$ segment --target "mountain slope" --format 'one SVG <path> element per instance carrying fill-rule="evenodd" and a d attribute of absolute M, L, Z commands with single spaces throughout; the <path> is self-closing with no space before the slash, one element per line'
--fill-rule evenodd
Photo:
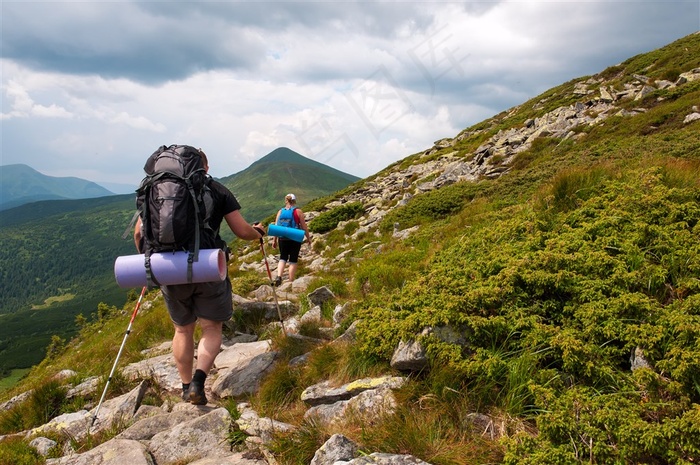
<path fill-rule="evenodd" d="M 29 166 L 21 164 L 4 165 L 0 169 L 0 210 L 6 209 L 36 201 L 54 199 L 78 199 L 91 198 L 114 195 L 113 193 L 93 182 L 74 177 L 55 177 L 43 175 Z"/>
<path fill-rule="evenodd" d="M 252 164 L 245 170 L 219 180 L 234 193 L 242 206 L 242 215 L 251 222 L 265 219 L 275 214 L 284 203 L 284 196 L 290 192 L 296 195 L 299 207 L 316 198 L 325 196 L 344 188 L 360 178 L 347 174 L 307 158 L 287 148 L 278 148 Z"/>
<path fill-rule="evenodd" d="M 110 305 L 123 305 L 127 292 L 116 285 L 112 272 L 115 256 L 133 254 L 133 243 L 120 237 L 130 220 L 133 207 L 133 196 L 125 195 L 78 200 L 44 201 L 0 212 L 0 293 L 3 297 L 0 306 L 0 373 L 11 368 L 28 367 L 41 361 L 46 347 L 54 335 L 65 338 L 75 335 L 75 317 L 81 313 L 87 317 L 96 312 L 100 301 Z"/>

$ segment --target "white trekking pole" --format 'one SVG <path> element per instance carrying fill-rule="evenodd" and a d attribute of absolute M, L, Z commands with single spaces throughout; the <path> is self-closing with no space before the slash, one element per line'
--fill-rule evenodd
<path fill-rule="evenodd" d="M 271 285 L 275 303 L 283 333 L 285 337 L 287 336 L 282 315 L 280 309 L 275 288 L 274 283 L 272 279 L 272 276 L 264 246 L 264 242 L 262 236 L 260 239 L 260 248 L 263 255 L 266 267 L 267 272 Z"/>
<path fill-rule="evenodd" d="M 148 286 L 144 286 L 141 291 L 140 295 L 136 304 L 130 320 L 122 342 L 108 378 L 101 397 L 92 419 L 90 426 L 93 426 L 96 420 L 102 404 L 104 400 L 111 380 L 114 374 L 117 364 L 125 345 L 128 335 L 130 334 L 133 322 L 137 314 L 144 295 Z"/>

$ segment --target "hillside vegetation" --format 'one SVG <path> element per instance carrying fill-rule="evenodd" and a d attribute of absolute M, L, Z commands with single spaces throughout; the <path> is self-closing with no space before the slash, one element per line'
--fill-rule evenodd
<path fill-rule="evenodd" d="M 387 268 L 384 291 L 364 299 L 358 310 L 362 351 L 387 360 L 400 340 L 422 340 L 431 359 L 432 396 L 455 427 L 472 408 L 500 420 L 505 463 L 696 463 L 700 458 L 700 212 L 700 144 L 697 123 L 683 124 L 684 116 L 698 110 L 700 81 L 667 92 L 657 91 L 628 105 L 647 109 L 634 117 L 613 117 L 591 128 L 577 141 L 544 138 L 516 158 L 513 171 L 494 182 L 450 186 L 398 209 L 386 221 L 422 225 L 410 248 L 423 249 L 430 258 L 416 266 L 401 260 L 400 267 L 412 267 L 418 271 L 390 288 L 385 285 L 393 270 Z M 653 53 L 635 57 L 601 74 L 616 77 L 619 87 L 634 73 L 661 80 L 700 66 L 700 35 L 696 34 Z M 491 132 L 537 117 L 536 107 L 567 105 L 573 81 L 479 125 Z M 420 336 L 426 327 L 456 327 L 464 340 L 459 345 L 442 341 L 434 335 Z M 362 262 L 357 273 L 372 282 L 371 267 L 382 268 L 381 257 Z M 460 210 L 443 214 L 437 207 L 475 197 Z M 450 149 L 472 153 L 482 140 L 467 141 Z"/>
<path fill-rule="evenodd" d="M 133 254 L 133 243 L 119 238 L 130 221 L 134 196 L 111 196 L 98 199 L 53 201 L 38 202 L 27 206 L 1 212 L 2 224 L 0 239 L 0 293 L 3 297 L 0 306 L 0 377 L 4 377 L 13 369 L 30 367 L 40 362 L 53 336 L 68 340 L 78 332 L 74 320 L 80 313 L 87 317 L 96 312 L 99 303 L 122 306 L 126 299 L 126 292 L 114 283 L 113 266 L 115 256 Z"/>
<path fill-rule="evenodd" d="M 343 381 L 389 369 L 392 355 L 400 342 L 419 342 L 429 362 L 400 392 L 397 412 L 376 424 L 348 424 L 342 432 L 369 450 L 411 454 L 432 464 L 695 464 L 700 460 L 700 121 L 685 122 L 687 115 L 699 112 L 700 79 L 678 86 L 654 89 L 639 99 L 619 102 L 620 111 L 597 124 L 580 126 L 570 138 L 543 136 L 502 166 L 501 175 L 454 183 L 423 193 L 413 187 L 408 198 L 391 200 L 395 205 L 379 224 L 379 234 L 360 234 L 349 240 L 359 224 L 351 214 L 314 240 L 314 249 L 332 258 L 344 254 L 331 268 L 318 275 L 315 287 L 327 285 L 353 309 L 343 328 L 357 321 L 357 342 L 340 350 L 331 345 L 315 350 L 306 367 L 279 366 L 250 401 L 263 413 L 301 426 L 295 433 L 277 436 L 272 452 L 282 464 L 307 464 L 331 433 L 299 417 L 299 393 L 312 382 L 327 379 Z M 581 81 L 619 89 L 641 76 L 651 81 L 674 80 L 682 73 L 700 67 L 700 34 L 694 34 L 653 52 L 634 57 L 595 76 L 573 80 L 464 131 L 448 143 L 405 158 L 376 175 L 334 195 L 310 202 L 304 209 L 332 216 L 328 205 L 396 171 L 441 158 L 472 160 L 483 144 L 498 132 L 521 128 L 551 110 L 591 98 L 573 92 Z M 13 393 L 44 382 L 67 365 L 86 376 L 106 373 L 111 361 L 102 348 L 120 345 L 119 323 L 107 318 L 96 323 L 102 331 L 83 331 L 81 338 L 42 362 Z M 158 307 L 135 335 L 123 363 L 140 358 L 139 350 L 169 337 L 169 323 Z M 257 280 L 237 267 L 250 250 L 240 247 L 230 269 L 236 289 L 250 288 Z M 89 365 L 71 350 L 79 345 L 98 354 Z M 289 358 L 296 355 L 288 340 L 277 336 L 274 344 Z M 418 227 L 405 241 L 391 236 L 396 223 L 403 229 Z M 474 428 L 475 415 L 485 420 L 482 428 Z"/>

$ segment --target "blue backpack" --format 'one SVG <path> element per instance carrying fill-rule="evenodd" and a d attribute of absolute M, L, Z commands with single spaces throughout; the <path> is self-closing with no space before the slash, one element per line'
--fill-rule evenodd
<path fill-rule="evenodd" d="M 284 208 L 280 210 L 279 218 L 276 224 L 279 226 L 294 228 L 300 228 L 297 219 L 297 215 L 296 211 L 297 207 L 292 207 L 290 208 Z"/>

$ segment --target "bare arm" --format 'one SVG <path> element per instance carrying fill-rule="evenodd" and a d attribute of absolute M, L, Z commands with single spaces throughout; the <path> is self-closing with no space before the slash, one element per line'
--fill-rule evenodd
<path fill-rule="evenodd" d="M 305 235 L 308 242 L 309 241 L 311 240 L 310 235 L 307 224 L 306 224 L 303 211 L 301 209 L 297 209 L 298 213 L 299 226 L 305 231 Z"/>
<path fill-rule="evenodd" d="M 257 231 L 248 223 L 245 220 L 238 209 L 223 216 L 232 232 L 239 238 L 247 240 L 256 240 L 262 238 L 261 234 Z"/>
<path fill-rule="evenodd" d="M 139 253 L 141 252 L 140 249 L 139 245 L 141 241 L 142 235 L 142 224 L 141 217 L 139 216 L 135 225 L 134 236 L 133 234 L 134 241 L 136 248 Z"/>
<path fill-rule="evenodd" d="M 273 236 L 273 240 L 272 244 L 273 248 L 277 248 L 278 244 L 278 238 L 277 236 Z M 280 209 L 277 213 L 274 224 L 277 224 L 281 211 Z"/>

